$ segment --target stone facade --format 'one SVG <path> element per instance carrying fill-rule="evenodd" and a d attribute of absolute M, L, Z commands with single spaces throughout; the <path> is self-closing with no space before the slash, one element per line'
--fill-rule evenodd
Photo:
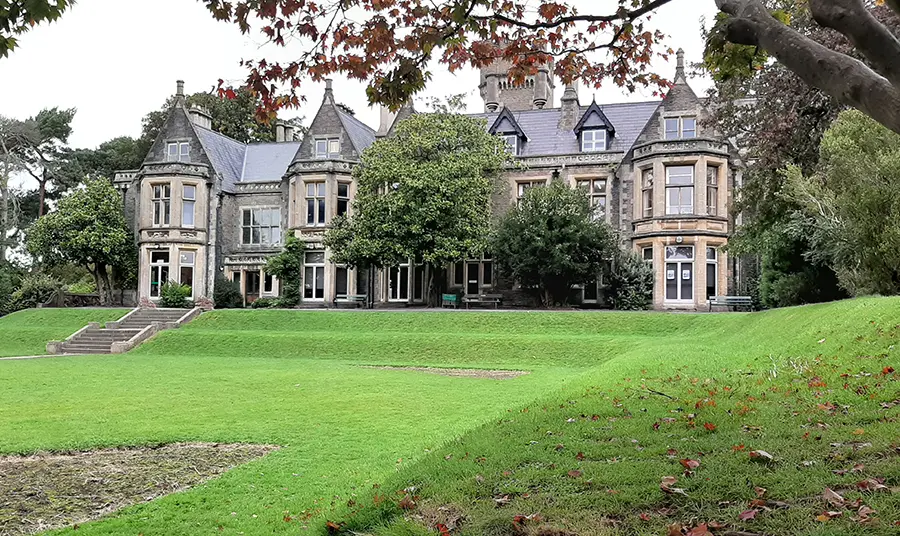
<path fill-rule="evenodd" d="M 356 187 L 351 173 L 363 151 L 379 137 L 391 135 L 394 126 L 415 111 L 408 105 L 395 114 L 384 110 L 377 130 L 367 126 L 336 102 L 330 80 L 318 110 L 302 142 L 279 134 L 280 143 L 244 145 L 212 131 L 204 110 L 186 110 L 180 84 L 175 106 L 140 170 L 119 173 L 117 178 L 140 251 L 139 296 L 156 300 L 160 283 L 170 279 L 191 284 L 195 298 L 212 296 L 215 280 L 222 277 L 239 282 L 246 301 L 279 295 L 281 284 L 301 284 L 304 306 L 336 306 L 364 299 L 378 306 L 424 304 L 427 268 L 412 263 L 384 270 L 352 270 L 333 264 L 321 238 L 335 216 L 351 209 Z M 703 126 L 704 105 L 687 84 L 680 50 L 674 85 L 662 101 L 581 106 L 574 86 L 566 86 L 559 109 L 546 106 L 553 101 L 552 65 L 520 86 L 511 86 L 504 76 L 509 64 L 498 62 L 482 71 L 480 88 L 486 112 L 473 115 L 485 119 L 491 133 L 505 137 L 521 164 L 505 173 L 492 200 L 498 214 L 510 207 L 527 190 L 557 179 L 584 189 L 625 242 L 655 267 L 654 306 L 661 309 L 701 309 L 708 303 L 708 296 L 725 294 L 734 288 L 732 262 L 724 250 L 735 223 L 729 216 L 734 186 L 740 181 L 741 165 L 734 146 Z M 486 257 L 461 261 L 448 267 L 448 288 L 462 294 L 503 293 L 505 305 L 530 305 L 530 297 L 497 275 L 493 259 Z M 307 242 L 303 282 L 280 282 L 264 273 L 265 259 L 278 252 L 288 232 Z M 572 300 L 587 306 L 604 306 L 604 282 L 598 279 L 573 290 Z"/>

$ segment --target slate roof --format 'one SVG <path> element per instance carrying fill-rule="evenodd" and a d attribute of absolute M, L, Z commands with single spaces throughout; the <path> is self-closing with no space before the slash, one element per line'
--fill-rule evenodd
<path fill-rule="evenodd" d="M 560 131 L 558 127 L 561 114 L 560 108 L 511 112 L 529 140 L 523 145 L 518 156 L 546 156 L 579 154 L 581 151 L 577 136 L 573 130 Z M 661 101 L 642 102 L 599 105 L 602 111 L 615 128 L 615 135 L 608 150 L 625 152 L 629 151 L 647 123 L 659 106 Z M 472 114 L 472 116 L 486 119 L 488 125 L 492 125 L 496 120 L 499 113 Z M 588 110 L 588 106 L 580 107 L 579 119 Z"/>
<path fill-rule="evenodd" d="M 376 131 L 352 115 L 343 111 L 340 107 L 336 106 L 335 108 L 342 123 L 358 155 L 361 155 L 364 150 L 374 143 Z"/>
<path fill-rule="evenodd" d="M 196 132 L 212 165 L 221 176 L 223 181 L 222 189 L 231 193 L 237 183 L 246 182 L 277 181 L 282 178 L 300 146 L 300 142 L 264 143 L 247 145 L 211 130 L 194 125 Z"/>

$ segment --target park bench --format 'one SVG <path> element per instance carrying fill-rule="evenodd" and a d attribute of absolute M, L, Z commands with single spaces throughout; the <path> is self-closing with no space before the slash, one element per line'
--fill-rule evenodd
<path fill-rule="evenodd" d="M 442 294 L 441 305 L 442 308 L 446 306 L 450 306 L 454 308 L 458 308 L 459 304 L 459 296 L 456 294 Z"/>
<path fill-rule="evenodd" d="M 338 303 L 347 303 L 352 305 L 355 307 L 365 307 L 367 300 L 367 294 L 350 294 L 352 295 L 341 296 L 335 299 L 335 303 L 336 307 Z"/>
<path fill-rule="evenodd" d="M 502 295 L 498 294 L 484 294 L 476 295 L 472 294 L 463 296 L 463 301 L 468 309 L 471 304 L 492 304 L 496 310 L 502 301 Z"/>
<path fill-rule="evenodd" d="M 744 307 L 749 310 L 752 306 L 752 298 L 749 296 L 713 296 L 709 298 L 709 310 L 712 311 L 713 306 L 718 306 L 731 307 L 735 309 L 740 307 Z"/>

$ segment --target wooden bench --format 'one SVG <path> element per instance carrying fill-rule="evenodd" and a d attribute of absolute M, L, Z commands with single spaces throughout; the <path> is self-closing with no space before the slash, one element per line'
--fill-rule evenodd
<path fill-rule="evenodd" d="M 367 302 L 367 295 L 363 294 L 359 294 L 355 295 L 348 295 L 344 296 L 336 297 L 335 302 L 336 307 L 338 303 L 347 303 L 352 304 L 356 307 L 364 307 Z"/>
<path fill-rule="evenodd" d="M 465 295 L 463 298 L 463 303 L 465 303 L 467 310 L 471 304 L 493 304 L 495 309 L 498 308 L 502 300 L 502 295 L 498 294 L 482 294 L 478 295 Z"/>
<path fill-rule="evenodd" d="M 748 310 L 752 308 L 752 298 L 749 296 L 713 296 L 709 298 L 709 310 L 712 311 L 713 306 L 720 306 L 731 307 L 735 309 L 739 307 L 746 307 Z"/>
<path fill-rule="evenodd" d="M 442 294 L 441 303 L 441 307 L 450 306 L 454 308 L 458 308 L 459 304 L 459 298 L 457 294 Z"/>

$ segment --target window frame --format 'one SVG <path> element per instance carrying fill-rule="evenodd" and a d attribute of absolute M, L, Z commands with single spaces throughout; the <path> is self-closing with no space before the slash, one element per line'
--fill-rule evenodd
<path fill-rule="evenodd" d="M 502 134 L 500 135 L 504 140 L 507 145 L 507 149 L 511 154 L 515 155 L 519 155 L 519 138 L 518 134 L 513 133 L 511 134 Z"/>
<path fill-rule="evenodd" d="M 608 150 L 608 134 L 606 129 L 600 128 L 594 128 L 590 129 L 586 129 L 581 132 L 581 152 L 602 152 Z M 602 133 L 602 146 L 598 148 L 598 144 L 601 140 L 597 140 L 597 133 Z M 586 135 L 590 133 L 590 139 L 589 141 Z"/>
<path fill-rule="evenodd" d="M 666 246 L 664 258 L 664 284 L 663 293 L 665 302 L 670 303 L 694 303 L 694 298 L 697 274 L 696 265 L 697 257 L 696 246 L 692 244 L 685 245 Z M 670 263 L 676 265 L 674 279 L 676 282 L 676 298 L 668 298 L 668 271 Z M 690 284 L 690 297 L 686 298 L 683 295 L 684 286 L 682 282 L 683 278 L 684 265 L 689 265 L 691 273 Z M 686 258 L 675 255 L 670 256 L 670 251 L 677 252 L 678 249 L 690 249 L 690 257 Z"/>
<path fill-rule="evenodd" d="M 576 188 L 586 188 L 586 194 L 594 211 L 593 216 L 596 220 L 607 218 L 608 189 L 609 181 L 607 177 L 594 177 L 590 178 L 584 178 L 576 179 Z M 598 190 L 598 183 L 602 183 L 602 188 Z M 596 207 L 603 207 L 599 212 Z"/>
<path fill-rule="evenodd" d="M 184 228 L 196 228 L 196 212 L 197 190 L 197 185 L 193 183 L 182 183 L 182 215 L 181 226 Z M 191 222 L 186 224 L 185 216 L 187 213 L 185 208 L 190 205 Z M 193 188 L 193 197 L 187 197 L 187 188 Z"/>
<path fill-rule="evenodd" d="M 718 272 L 718 247 L 706 245 L 706 280 L 704 283 L 705 292 L 707 301 L 709 301 L 711 297 L 718 296 L 719 281 Z M 711 267 L 714 275 L 713 280 L 713 294 L 710 294 L 709 277 L 710 271 Z M 710 257 L 710 252 L 712 252 L 712 257 Z"/>
<path fill-rule="evenodd" d="M 167 182 L 150 183 L 151 209 L 152 209 L 151 220 L 152 227 L 157 228 L 166 228 L 171 226 L 171 183 Z M 161 196 L 157 197 L 157 188 L 159 188 Z"/>
<path fill-rule="evenodd" d="M 196 274 L 196 268 L 197 251 L 192 249 L 179 249 L 178 253 L 179 265 L 179 284 L 184 285 L 189 285 L 191 288 L 191 293 L 190 297 L 193 299 L 195 295 L 194 277 Z M 190 268 L 190 283 L 185 283 L 184 278 L 185 268 Z M 190 255 L 190 262 L 184 262 L 184 255 Z"/>
<path fill-rule="evenodd" d="M 641 169 L 641 185 L 642 199 L 641 203 L 642 215 L 643 218 L 651 218 L 653 215 L 653 200 L 654 196 L 653 188 L 654 184 L 655 174 L 653 167 Z"/>
<path fill-rule="evenodd" d="M 190 141 L 168 141 L 166 145 L 166 161 L 171 162 L 190 163 Z M 175 150 L 174 155 L 172 149 L 174 148 Z"/>
<path fill-rule="evenodd" d="M 666 208 L 666 216 L 676 216 L 691 215 L 695 214 L 695 201 L 694 197 L 695 193 L 696 177 L 695 165 L 670 165 L 666 166 L 665 190 Z M 671 184 L 673 175 L 671 171 L 677 169 L 690 169 L 690 184 Z M 673 206 L 671 202 L 670 192 L 674 190 L 678 190 L 679 203 L 677 212 L 673 212 Z M 689 195 L 690 205 L 685 205 L 683 196 L 686 190 Z M 687 175 L 676 175 L 676 177 L 683 177 Z"/>
<path fill-rule="evenodd" d="M 527 193 L 528 189 L 539 187 L 546 187 L 547 183 L 547 179 L 537 179 L 533 180 L 524 180 L 516 181 L 516 200 L 517 204 L 524 198 Z"/>
<path fill-rule="evenodd" d="M 664 117 L 663 134 L 664 140 L 693 139 L 697 137 L 697 121 L 695 116 L 691 115 L 671 117 Z M 685 128 L 685 120 L 690 121 L 693 128 Z M 675 129 L 670 129 L 670 122 L 674 122 Z M 686 135 L 689 131 L 690 135 Z"/>
<path fill-rule="evenodd" d="M 240 242 L 242 246 L 261 247 L 271 247 L 280 246 L 283 240 L 281 225 L 281 208 L 277 206 L 261 206 L 257 207 L 241 207 L 240 232 Z M 271 217 L 268 225 L 262 224 L 263 219 L 261 215 L 254 220 L 254 212 L 269 212 Z M 269 242 L 263 242 L 263 229 L 268 229 L 269 233 Z M 259 241 L 253 242 L 253 229 L 259 229 Z M 277 230 L 277 240 L 273 239 L 274 235 L 274 230 Z M 245 239 L 249 228 L 249 241 Z M 250 215 L 248 224 L 247 214 Z M 261 223 L 254 223 L 256 221 Z"/>
<path fill-rule="evenodd" d="M 707 214 L 711 216 L 718 216 L 718 201 L 719 179 L 719 165 L 713 165 L 707 164 L 707 176 L 706 193 L 707 197 L 706 201 L 707 209 Z"/>
<path fill-rule="evenodd" d="M 340 181 L 337 183 L 336 194 L 336 216 L 340 216 L 345 214 L 349 214 L 351 198 L 351 182 Z M 346 196 L 341 196 L 341 188 L 346 186 Z M 342 203 L 343 205 L 343 213 L 342 210 Z"/>
<path fill-rule="evenodd" d="M 161 298 L 161 287 L 171 279 L 171 253 L 168 249 L 154 250 L 149 250 L 149 261 L 150 271 L 148 279 L 148 296 L 151 298 Z M 165 260 L 154 261 L 154 255 L 165 255 Z M 154 275 L 156 275 L 157 282 L 155 288 L 155 295 L 154 292 Z M 162 276 L 165 272 L 165 278 Z"/>
<path fill-rule="evenodd" d="M 320 137 L 314 139 L 314 158 L 322 160 L 336 158 L 340 157 L 341 153 L 341 139 L 338 137 Z M 324 144 L 324 151 L 319 151 L 320 143 Z M 336 151 L 332 151 L 332 144 L 336 144 Z"/>
<path fill-rule="evenodd" d="M 304 219 L 306 227 L 322 227 L 327 225 L 327 185 L 325 180 L 309 180 L 303 181 L 304 187 L 303 194 L 304 192 L 305 217 Z M 310 197 L 310 191 L 314 192 Z"/>

